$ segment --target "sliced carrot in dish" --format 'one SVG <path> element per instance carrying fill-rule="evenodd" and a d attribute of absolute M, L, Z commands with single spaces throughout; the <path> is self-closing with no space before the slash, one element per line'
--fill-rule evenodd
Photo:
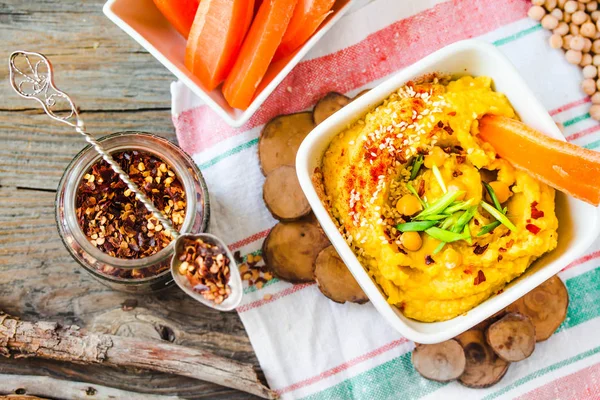
<path fill-rule="evenodd" d="M 291 18 L 298 0 L 264 0 L 251 26 L 238 57 L 232 69 L 223 86 L 223 93 L 230 106 L 241 109 L 246 109 L 250 104 L 256 92 L 257 88 L 264 76 L 280 43 Z"/>
<path fill-rule="evenodd" d="M 223 82 L 231 70 L 239 53 L 245 35 L 253 16 L 254 0 L 202 0 L 195 17 L 188 40 L 185 57 L 185 64 L 189 71 L 193 73 L 209 91 L 214 89 Z"/>
<path fill-rule="evenodd" d="M 275 61 L 287 56 L 303 45 L 317 30 L 322 23 L 332 12 L 331 10 L 336 0 L 299 0 L 284 36 L 274 58 Z"/>
<path fill-rule="evenodd" d="M 199 5 L 200 0 L 153 0 L 156 6 L 174 28 L 186 38 L 188 37 L 197 10 Z"/>
<path fill-rule="evenodd" d="M 600 202 L 600 153 L 580 147 L 570 143 L 551 138 L 516 120 L 501 116 L 486 115 L 481 119 L 479 127 L 479 136 L 494 147 L 497 153 L 515 166 L 526 171 L 539 180 L 569 195 L 597 206 Z"/>

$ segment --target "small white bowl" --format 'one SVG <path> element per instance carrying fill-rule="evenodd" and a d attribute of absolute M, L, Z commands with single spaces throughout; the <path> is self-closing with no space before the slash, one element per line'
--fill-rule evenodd
<path fill-rule="evenodd" d="M 268 76 L 274 76 L 269 84 L 259 93 L 246 110 L 234 109 L 228 105 L 220 90 L 220 86 L 212 91 L 207 91 L 196 77 L 191 74 L 185 66 L 184 59 L 186 44 L 186 39 L 177 32 L 167 21 L 155 6 L 153 0 L 109 0 L 104 4 L 103 11 L 106 16 L 142 46 L 187 86 L 231 126 L 239 127 L 249 120 L 267 98 L 286 76 L 307 53 L 343 15 L 352 5 L 357 0 L 347 0 L 337 1 L 332 14 L 325 21 L 318 30 L 297 52 L 285 65 L 280 63 L 267 72 Z"/>
<path fill-rule="evenodd" d="M 553 120 L 527 86 L 514 67 L 494 46 L 478 40 L 466 40 L 445 47 L 400 72 L 351 103 L 319 125 L 309 134 L 300 147 L 296 162 L 299 180 L 315 214 L 327 235 L 350 270 L 381 315 L 399 332 L 408 339 L 425 344 L 441 342 L 456 336 L 504 308 L 554 275 L 574 260 L 592 244 L 600 232 L 600 211 L 596 207 L 557 192 L 556 201 L 556 210 L 559 223 L 557 248 L 534 263 L 527 272 L 507 286 L 503 292 L 490 298 L 465 314 L 444 322 L 426 323 L 406 318 L 395 306 L 388 304 L 377 285 L 372 281 L 337 229 L 321 202 L 310 178 L 315 168 L 320 166 L 323 155 L 333 137 L 350 124 L 357 120 L 409 80 L 429 73 L 438 72 L 456 75 L 490 76 L 494 82 L 494 89 L 506 95 L 523 122 L 552 137 L 564 140 L 563 136 Z"/>

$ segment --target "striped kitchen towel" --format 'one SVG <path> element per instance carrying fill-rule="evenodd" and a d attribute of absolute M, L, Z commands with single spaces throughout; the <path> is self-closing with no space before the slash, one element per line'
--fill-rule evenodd
<path fill-rule="evenodd" d="M 428 54 L 455 41 L 476 37 L 491 42 L 510 58 L 558 123 L 562 123 L 567 140 L 589 148 L 600 146 L 600 125 L 587 113 L 590 100 L 580 91 L 581 71 L 565 61 L 563 54 L 547 45 L 548 33 L 525 15 L 530 4 L 527 0 L 375 0 L 368 2 L 363 0 L 360 8 L 347 14 L 291 73 L 245 126 L 239 129 L 229 127 L 204 105 L 180 82 L 172 83 L 173 117 L 180 145 L 191 154 L 204 173 L 210 192 L 213 216 L 210 230 L 227 240 L 232 249 L 247 254 L 257 254 L 270 228 L 276 223 L 263 204 L 261 195 L 263 180 L 257 157 L 258 138 L 263 125 L 273 116 L 310 109 L 325 92 L 336 91 L 352 95 L 377 83 Z M 445 384 L 424 380 L 412 368 L 410 357 L 413 345 L 388 326 L 371 305 L 336 304 L 323 297 L 314 284 L 294 285 L 274 279 L 262 288 L 246 287 L 243 302 L 238 311 L 270 385 L 286 399 L 411 399 L 415 398 L 476 399 L 510 398 L 543 399 L 600 399 L 600 247 L 598 243 L 582 257 L 559 273 L 568 287 L 571 298 L 567 319 L 551 339 L 538 345 L 533 355 L 525 361 L 511 365 L 501 383 L 486 389 L 468 389 L 455 382 Z"/>

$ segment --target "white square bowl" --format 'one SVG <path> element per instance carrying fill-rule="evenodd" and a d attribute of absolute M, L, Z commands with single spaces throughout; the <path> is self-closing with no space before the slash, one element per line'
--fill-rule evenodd
<path fill-rule="evenodd" d="M 315 214 L 332 243 L 379 313 L 399 332 L 408 339 L 425 344 L 441 342 L 456 336 L 512 303 L 557 273 L 574 260 L 591 245 L 600 232 L 600 211 L 596 207 L 557 192 L 556 210 L 559 223 L 557 248 L 537 261 L 520 277 L 509 284 L 502 293 L 491 297 L 465 314 L 444 322 L 426 323 L 407 318 L 394 306 L 389 304 L 377 285 L 373 282 L 339 232 L 320 200 L 311 180 L 315 168 L 320 166 L 324 152 L 335 135 L 360 118 L 408 81 L 428 73 L 437 72 L 459 75 L 488 76 L 493 79 L 495 90 L 506 95 L 523 122 L 552 137 L 565 140 L 554 121 L 529 89 L 514 67 L 494 46 L 478 40 L 466 40 L 448 46 L 428 56 L 390 78 L 348 105 L 319 125 L 306 137 L 299 150 L 296 161 L 297 173 L 302 187 Z"/>
<path fill-rule="evenodd" d="M 334 6 L 333 12 L 323 23 L 319 29 L 292 57 L 288 57 L 272 65 L 265 76 L 267 80 L 259 85 L 262 89 L 245 111 L 229 107 L 219 87 L 212 91 L 207 91 L 198 79 L 187 70 L 184 63 L 186 39 L 175 30 L 163 16 L 155 6 L 153 0 L 109 0 L 104 4 L 103 11 L 106 16 L 143 47 L 197 95 L 232 127 L 239 127 L 249 120 L 267 98 L 293 68 L 342 16 L 353 4 L 357 0 L 338 0 Z"/>

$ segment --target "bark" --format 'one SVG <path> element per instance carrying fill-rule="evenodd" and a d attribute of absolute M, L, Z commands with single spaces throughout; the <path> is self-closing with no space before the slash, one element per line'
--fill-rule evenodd
<path fill-rule="evenodd" d="M 62 326 L 58 323 L 41 321 L 35 323 L 18 320 L 3 314 L 0 318 L 0 355 L 17 358 L 34 357 L 85 364 L 99 364 L 120 367 L 131 367 L 140 368 L 184 376 L 211 382 L 269 399 L 277 398 L 277 394 L 269 389 L 260 382 L 252 365 L 242 363 L 219 356 L 206 351 L 155 341 L 86 332 L 75 326 Z"/>

